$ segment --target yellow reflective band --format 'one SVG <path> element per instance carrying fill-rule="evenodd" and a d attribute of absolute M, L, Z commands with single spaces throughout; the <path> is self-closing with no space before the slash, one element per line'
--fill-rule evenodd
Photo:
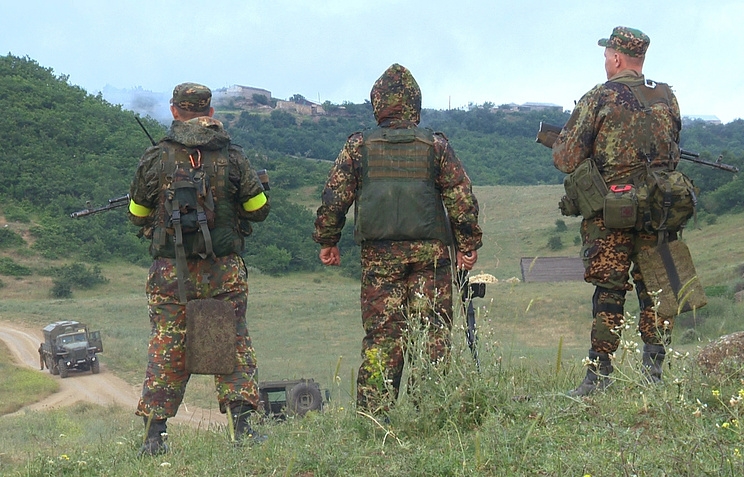
<path fill-rule="evenodd" d="M 267 202 L 267 198 L 262 191 L 260 194 L 250 199 L 242 204 L 243 209 L 247 212 L 252 212 L 259 209 Z"/>
<path fill-rule="evenodd" d="M 150 213 L 152 209 L 136 204 L 134 201 L 130 200 L 129 206 L 129 210 L 131 214 L 137 217 L 147 217 Z"/>

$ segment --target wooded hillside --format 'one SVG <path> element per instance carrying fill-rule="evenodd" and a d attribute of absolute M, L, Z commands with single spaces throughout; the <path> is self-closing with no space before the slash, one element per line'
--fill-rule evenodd
<path fill-rule="evenodd" d="M 71 220 L 70 213 L 84 208 L 88 200 L 95 206 L 105 204 L 108 199 L 126 194 L 140 155 L 150 143 L 130 112 L 90 94 L 30 58 L 0 57 L 0 108 L 6 113 L 0 116 L 0 161 L 4 168 L 0 185 L 0 218 L 10 225 L 0 236 L 0 252 L 10 261 L 19 248 L 46 258 L 80 260 L 90 263 L 121 259 L 134 263 L 148 264 L 147 244 L 137 238 L 122 209 L 82 219 Z M 350 132 L 374 126 L 370 103 L 334 105 L 324 117 L 299 116 L 278 109 L 265 114 L 254 111 L 217 110 L 236 143 L 241 144 L 256 167 L 268 169 L 271 179 L 272 213 L 269 220 L 254 227 L 254 235 L 248 240 L 247 263 L 267 273 L 277 274 L 318 268 L 317 247 L 311 240 L 314 212 L 328 169 Z M 423 110 L 422 125 L 446 133 L 476 185 L 515 185 L 560 184 L 564 176 L 554 169 L 549 150 L 533 141 L 540 121 L 563 125 L 568 113 L 546 112 L 507 112 L 486 104 L 466 110 Z M 683 128 L 682 147 L 702 153 L 702 157 L 713 161 L 721 154 L 723 162 L 744 167 L 744 121 L 740 120 L 720 126 L 696 121 Z M 744 189 L 738 176 L 686 163 L 683 167 L 701 188 L 701 210 L 712 215 L 741 209 L 744 204 Z M 355 250 L 347 229 L 342 245 L 351 255 L 344 259 L 349 275 L 358 272 Z M 166 126 L 146 117 L 143 122 L 155 140 L 163 136 Z M 20 243 L 21 230 L 28 235 Z"/>

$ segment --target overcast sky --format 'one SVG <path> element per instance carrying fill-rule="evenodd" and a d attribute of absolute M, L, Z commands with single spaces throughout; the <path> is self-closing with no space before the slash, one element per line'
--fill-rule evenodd
<path fill-rule="evenodd" d="M 677 95 L 683 115 L 715 115 L 725 123 L 744 116 L 744 63 L 738 60 L 744 41 L 744 3 L 740 0 L 626 0 L 621 2 L 564 0 L 217 0 L 213 1 L 175 0 L 23 0 L 3 3 L 0 13 L 0 44 L 4 55 L 27 56 L 93 94 L 112 88 L 170 92 L 175 84 L 187 81 L 201 82 L 215 89 L 238 84 L 266 89 L 281 100 L 298 93 L 315 102 L 364 102 L 374 81 L 393 62 L 409 67 L 422 89 L 424 108 L 445 109 L 489 102 L 496 104 L 534 102 L 556 103 L 568 109 L 591 87 L 605 80 L 603 53 L 596 40 L 607 37 L 618 24 L 640 29 L 652 38 L 644 69 L 645 77 L 670 84 Z"/>

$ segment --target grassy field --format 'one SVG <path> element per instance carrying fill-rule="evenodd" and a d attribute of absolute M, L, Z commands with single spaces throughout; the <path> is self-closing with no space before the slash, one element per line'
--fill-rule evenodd
<path fill-rule="evenodd" d="M 638 370 L 638 338 L 632 329 L 626 332 L 627 348 L 618 354 L 616 383 L 607 393 L 581 401 L 564 395 L 583 378 L 582 360 L 589 345 L 591 287 L 583 282 L 539 283 L 506 283 L 510 277 L 521 278 L 519 259 L 524 256 L 576 256 L 579 219 L 561 217 L 557 207 L 561 186 L 475 188 L 481 205 L 484 242 L 475 271 L 495 275 L 500 283 L 489 285 L 485 299 L 477 299 L 481 369 L 476 371 L 462 332 L 463 317 L 458 314 L 452 367 L 444 374 L 422 362 L 406 372 L 419 375 L 413 392 L 422 397 L 415 404 L 404 394 L 386 424 L 358 414 L 350 404 L 362 335 L 359 306 L 359 284 L 332 271 L 272 278 L 250 269 L 249 328 L 258 355 L 260 379 L 315 378 L 333 397 L 324 413 L 295 420 L 257 423 L 269 437 L 267 443 L 249 448 L 232 448 L 224 430 L 170 426 L 171 454 L 143 461 L 136 458 L 143 427 L 131 410 L 82 404 L 65 409 L 0 419 L 0 475 L 276 475 L 297 476 L 358 475 L 744 475 L 744 435 L 739 426 L 744 384 L 736 377 L 721 379 L 702 376 L 693 361 L 699 347 L 719 336 L 744 329 L 743 306 L 732 299 L 742 283 L 742 214 L 699 219 L 699 228 L 684 231 L 702 282 L 710 290 L 708 307 L 679 317 L 670 369 L 665 369 L 666 385 L 652 388 L 642 384 Z M 50 280 L 43 277 L 2 278 L 0 320 L 22 322 L 38 329 L 55 320 L 77 319 L 103 331 L 105 351 L 102 361 L 109 371 L 136 385 L 143 379 L 149 326 L 144 289 L 146 270 L 118 263 L 102 269 L 109 282 L 89 291 L 75 291 L 72 299 L 49 299 Z M 197 375 L 189 385 L 185 402 L 216 409 L 211 378 Z M 12 369 L 7 354 L 0 353 L 5 376 L 24 372 Z M 554 251 L 547 243 L 557 234 L 566 247 Z M 627 311 L 636 315 L 638 306 L 629 294 Z M 32 400 L 36 394 L 16 393 L 15 399 Z M 556 231 L 559 218 L 568 226 L 565 232 Z M 297 199 L 312 208 L 312 201 L 299 195 Z"/>

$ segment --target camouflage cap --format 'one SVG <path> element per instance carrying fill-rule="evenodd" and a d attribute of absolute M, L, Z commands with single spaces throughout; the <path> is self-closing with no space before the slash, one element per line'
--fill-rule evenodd
<path fill-rule="evenodd" d="M 614 28 L 610 37 L 598 40 L 598 45 L 603 47 L 610 48 L 633 57 L 641 57 L 645 55 L 650 43 L 650 38 L 640 30 L 626 27 L 619 26 Z"/>
<path fill-rule="evenodd" d="M 410 71 L 400 64 L 394 63 L 375 82 L 370 93 L 370 98 L 374 114 L 378 124 L 387 119 L 394 119 L 407 120 L 418 124 L 420 120 L 421 102 L 421 91 L 419 86 Z"/>
<path fill-rule="evenodd" d="M 193 112 L 200 112 L 204 111 L 210 107 L 212 94 L 209 88 L 200 84 L 187 82 L 177 85 L 173 91 L 173 96 L 171 100 L 171 104 L 183 110 Z"/>

